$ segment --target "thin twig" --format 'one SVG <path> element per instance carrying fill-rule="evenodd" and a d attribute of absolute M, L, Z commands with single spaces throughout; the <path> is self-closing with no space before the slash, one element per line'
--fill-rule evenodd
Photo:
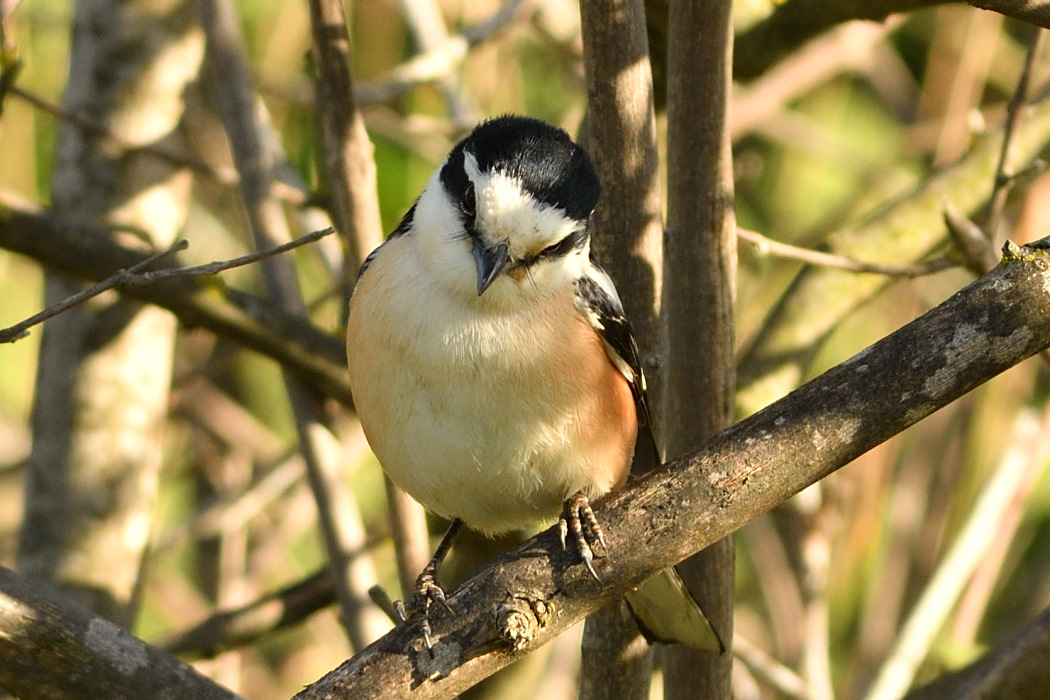
<path fill-rule="evenodd" d="M 984 231 L 974 222 L 957 208 L 945 197 L 942 201 L 944 221 L 956 252 L 962 257 L 963 263 L 969 270 L 978 276 L 985 274 L 998 263 L 999 255 L 994 245 Z"/>
<path fill-rule="evenodd" d="M 189 247 L 188 240 L 180 240 L 166 250 L 159 252 L 128 268 L 119 270 L 100 282 L 56 304 L 13 326 L 0 330 L 0 343 L 11 343 L 28 336 L 28 329 L 45 321 L 110 289 L 131 287 L 174 278 L 211 275 L 233 268 L 253 263 L 317 240 L 334 232 L 332 227 L 313 232 L 290 242 L 225 261 L 220 261 L 183 268 L 173 268 L 151 271 L 142 270 Z"/>
<path fill-rule="evenodd" d="M 310 615 L 335 602 L 335 591 L 330 570 L 322 568 L 291 584 L 240 606 L 218 611 L 189 629 L 177 632 L 155 642 L 155 646 L 188 661 L 215 657 L 225 651 L 245 646 L 272 632 L 297 624 Z"/>
<path fill-rule="evenodd" d="M 957 266 L 957 263 L 947 258 L 937 258 L 923 263 L 902 265 L 859 261 L 852 258 L 812 250 L 776 241 L 753 231 L 737 228 L 737 237 L 753 245 L 758 253 L 796 260 L 812 265 L 863 273 L 870 273 L 891 276 L 912 278 L 928 275 Z"/>
<path fill-rule="evenodd" d="M 1013 183 L 1013 177 L 1007 172 L 1009 161 L 1013 160 L 1014 145 L 1018 131 L 1017 127 L 1027 104 L 1031 72 L 1042 43 L 1043 32 L 1037 27 L 1032 27 L 1025 60 L 1017 86 L 1008 105 L 1002 144 L 993 184 L 993 188 L 984 224 L 985 233 L 992 242 L 997 240 L 996 234 L 1004 212 L 1006 200 Z"/>
<path fill-rule="evenodd" d="M 127 269 L 119 270 L 104 280 L 60 302 L 11 327 L 0 330 L 0 343 L 11 343 L 28 336 L 28 328 L 32 327 L 90 299 L 110 289 L 123 285 L 129 276 L 133 276 L 140 270 L 152 264 L 188 247 L 188 241 L 180 240 L 169 248 L 147 258 L 141 262 Z"/>
<path fill-rule="evenodd" d="M 126 281 L 122 282 L 119 286 L 131 286 L 187 276 L 212 275 L 233 268 L 247 265 L 316 241 L 335 232 L 334 228 L 328 227 L 310 233 L 286 243 L 224 261 L 219 261 L 183 268 L 165 269 L 145 272 L 130 276 Z"/>

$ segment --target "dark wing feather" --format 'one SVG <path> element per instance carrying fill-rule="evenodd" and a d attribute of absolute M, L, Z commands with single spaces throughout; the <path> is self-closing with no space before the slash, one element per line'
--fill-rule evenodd
<path fill-rule="evenodd" d="M 630 384 L 635 402 L 639 426 L 632 469 L 632 473 L 640 473 L 659 465 L 662 461 L 653 430 L 652 421 L 647 399 L 645 382 L 635 338 L 614 285 L 604 270 L 592 263 L 590 271 L 576 282 L 576 306 L 602 339 L 609 359 L 620 371 Z"/>
<path fill-rule="evenodd" d="M 592 264 L 591 274 L 581 277 L 576 283 L 576 300 L 577 306 L 604 342 L 608 357 L 630 383 L 635 400 L 640 424 L 652 424 L 646 396 L 645 381 L 640 362 L 638 347 L 621 302 L 609 277 L 600 267 Z"/>

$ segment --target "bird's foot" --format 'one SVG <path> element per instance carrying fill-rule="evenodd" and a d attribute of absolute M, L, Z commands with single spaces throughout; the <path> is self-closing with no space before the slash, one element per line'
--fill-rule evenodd
<path fill-rule="evenodd" d="M 437 603 L 455 617 L 455 612 L 448 603 L 444 590 L 438 582 L 438 571 L 448 553 L 455 538 L 463 525 L 461 520 L 455 518 L 443 537 L 434 555 L 417 578 L 412 598 L 408 607 L 401 600 L 394 603 L 395 612 L 402 623 L 408 622 L 410 618 L 418 615 L 421 620 L 421 629 L 426 647 L 433 658 L 434 649 L 429 618 L 431 604 Z"/>
<path fill-rule="evenodd" d="M 594 515 L 586 495 L 578 491 L 566 501 L 563 513 L 559 520 L 559 532 L 563 550 L 567 549 L 567 536 L 571 532 L 581 559 L 593 577 L 601 582 L 593 566 L 593 561 L 596 556 L 601 557 L 607 555 L 607 546 L 603 531 Z"/>
<path fill-rule="evenodd" d="M 437 603 L 455 617 L 455 613 L 447 601 L 446 594 L 437 579 L 437 567 L 428 564 L 417 578 L 412 598 L 408 605 L 401 601 L 394 601 L 395 612 L 402 623 L 407 623 L 411 618 L 419 617 L 421 630 L 426 648 L 433 654 L 433 644 L 429 619 L 431 605 Z"/>

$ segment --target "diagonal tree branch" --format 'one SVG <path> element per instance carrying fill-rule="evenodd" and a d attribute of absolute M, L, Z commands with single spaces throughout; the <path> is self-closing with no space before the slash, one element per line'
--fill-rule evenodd
<path fill-rule="evenodd" d="M 1050 240 L 1044 239 L 1037 247 L 1007 247 L 1004 259 L 994 270 L 921 317 L 775 403 L 725 431 L 694 452 L 648 474 L 596 506 L 596 515 L 606 528 L 611 556 L 601 562 L 602 585 L 596 582 L 563 551 L 552 528 L 491 563 L 451 592 L 449 601 L 457 616 L 435 615 L 432 624 L 436 645 L 432 656 L 425 651 L 417 626 L 399 627 L 296 696 L 299 700 L 384 697 L 395 687 L 403 698 L 449 698 L 544 643 L 657 571 L 678 562 L 723 537 L 901 431 L 1050 344 Z"/>

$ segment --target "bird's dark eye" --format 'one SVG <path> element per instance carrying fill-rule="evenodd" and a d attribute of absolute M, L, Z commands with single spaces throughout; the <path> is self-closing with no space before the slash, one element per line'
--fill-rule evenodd
<path fill-rule="evenodd" d="M 471 218 L 476 217 L 476 195 L 473 183 L 468 182 L 464 191 L 461 203 L 461 208 L 464 214 Z"/>

